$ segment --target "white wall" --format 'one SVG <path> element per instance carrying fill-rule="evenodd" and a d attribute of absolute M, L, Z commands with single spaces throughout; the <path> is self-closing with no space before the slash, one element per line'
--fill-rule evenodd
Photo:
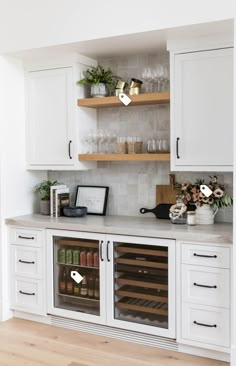
<path fill-rule="evenodd" d="M 162 29 L 199 23 L 219 20 L 233 18 L 233 0 L 200 0 L 196 1 L 182 0 L 145 0 L 145 2 L 134 0 L 121 0 L 117 1 L 105 0 L 30 0 L 0 0 L 0 53 L 67 43 L 120 35 L 124 34 L 148 31 L 158 29 Z"/>
<path fill-rule="evenodd" d="M 33 212 L 35 198 L 33 192 L 34 185 L 46 177 L 46 172 L 29 172 L 25 170 L 25 129 L 24 124 L 25 120 L 24 99 L 24 74 L 21 63 L 19 61 L 9 58 L 0 57 L 0 153 L 0 249 L 0 318 L 5 319 L 9 316 L 8 291 L 9 286 L 8 281 L 8 257 L 7 230 L 4 221 L 6 217 L 21 215 Z"/>

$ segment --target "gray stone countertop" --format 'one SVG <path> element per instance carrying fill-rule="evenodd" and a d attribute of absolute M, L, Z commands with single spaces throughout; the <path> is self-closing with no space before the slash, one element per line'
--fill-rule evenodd
<path fill-rule="evenodd" d="M 162 220 L 154 218 L 144 217 L 116 216 L 100 216 L 88 215 L 84 217 L 78 218 L 59 217 L 55 218 L 38 214 L 33 214 L 22 216 L 5 219 L 6 224 L 13 226 L 48 229 L 53 229 L 68 230 L 99 233 L 127 235 L 160 238 L 166 238 L 187 241 L 191 241 L 213 243 L 232 243 L 233 241 L 232 224 L 226 223 L 216 223 L 212 225 L 199 225 L 193 226 L 173 224 L 168 220 Z"/>

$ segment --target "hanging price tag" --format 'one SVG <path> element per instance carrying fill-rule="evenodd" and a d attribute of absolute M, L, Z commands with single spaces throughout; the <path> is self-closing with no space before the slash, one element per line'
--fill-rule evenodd
<path fill-rule="evenodd" d="M 131 99 L 124 93 L 120 93 L 119 96 L 119 100 L 126 106 L 130 104 L 131 103 Z"/>
<path fill-rule="evenodd" d="M 208 197 L 213 193 L 211 189 L 206 185 L 200 185 L 200 189 L 203 194 L 207 197 Z"/>
<path fill-rule="evenodd" d="M 83 279 L 83 277 L 76 271 L 71 271 L 71 277 L 75 282 L 79 284 Z"/>

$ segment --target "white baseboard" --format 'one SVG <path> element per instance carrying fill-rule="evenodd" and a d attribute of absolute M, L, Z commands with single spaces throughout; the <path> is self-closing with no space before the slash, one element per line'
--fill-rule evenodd
<path fill-rule="evenodd" d="M 51 325 L 51 318 L 47 316 L 43 316 L 32 314 L 22 312 L 18 311 L 13 311 L 13 315 L 14 317 L 26 320 L 38 322 Z"/>
<path fill-rule="evenodd" d="M 230 353 L 226 353 L 213 350 L 206 349 L 190 346 L 182 344 L 179 344 L 179 352 L 185 353 L 198 356 L 204 357 L 217 360 L 226 362 L 230 362 Z M 234 365 L 230 365 L 232 366 L 236 366 L 236 364 Z"/>

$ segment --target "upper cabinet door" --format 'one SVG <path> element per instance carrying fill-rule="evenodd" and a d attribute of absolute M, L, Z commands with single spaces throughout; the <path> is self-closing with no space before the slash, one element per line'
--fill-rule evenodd
<path fill-rule="evenodd" d="M 27 161 L 29 166 L 65 166 L 71 166 L 74 164 L 75 156 L 73 151 L 75 142 L 73 138 L 74 134 L 73 128 L 75 103 L 73 93 L 72 67 L 66 67 L 64 68 L 29 72 L 27 75 L 27 84 L 26 88 L 27 98 Z"/>
<path fill-rule="evenodd" d="M 172 156 L 171 166 L 172 170 L 201 170 L 232 170 L 233 158 L 233 49 L 230 48 L 186 53 L 174 55 L 172 59 L 171 112 Z"/>

